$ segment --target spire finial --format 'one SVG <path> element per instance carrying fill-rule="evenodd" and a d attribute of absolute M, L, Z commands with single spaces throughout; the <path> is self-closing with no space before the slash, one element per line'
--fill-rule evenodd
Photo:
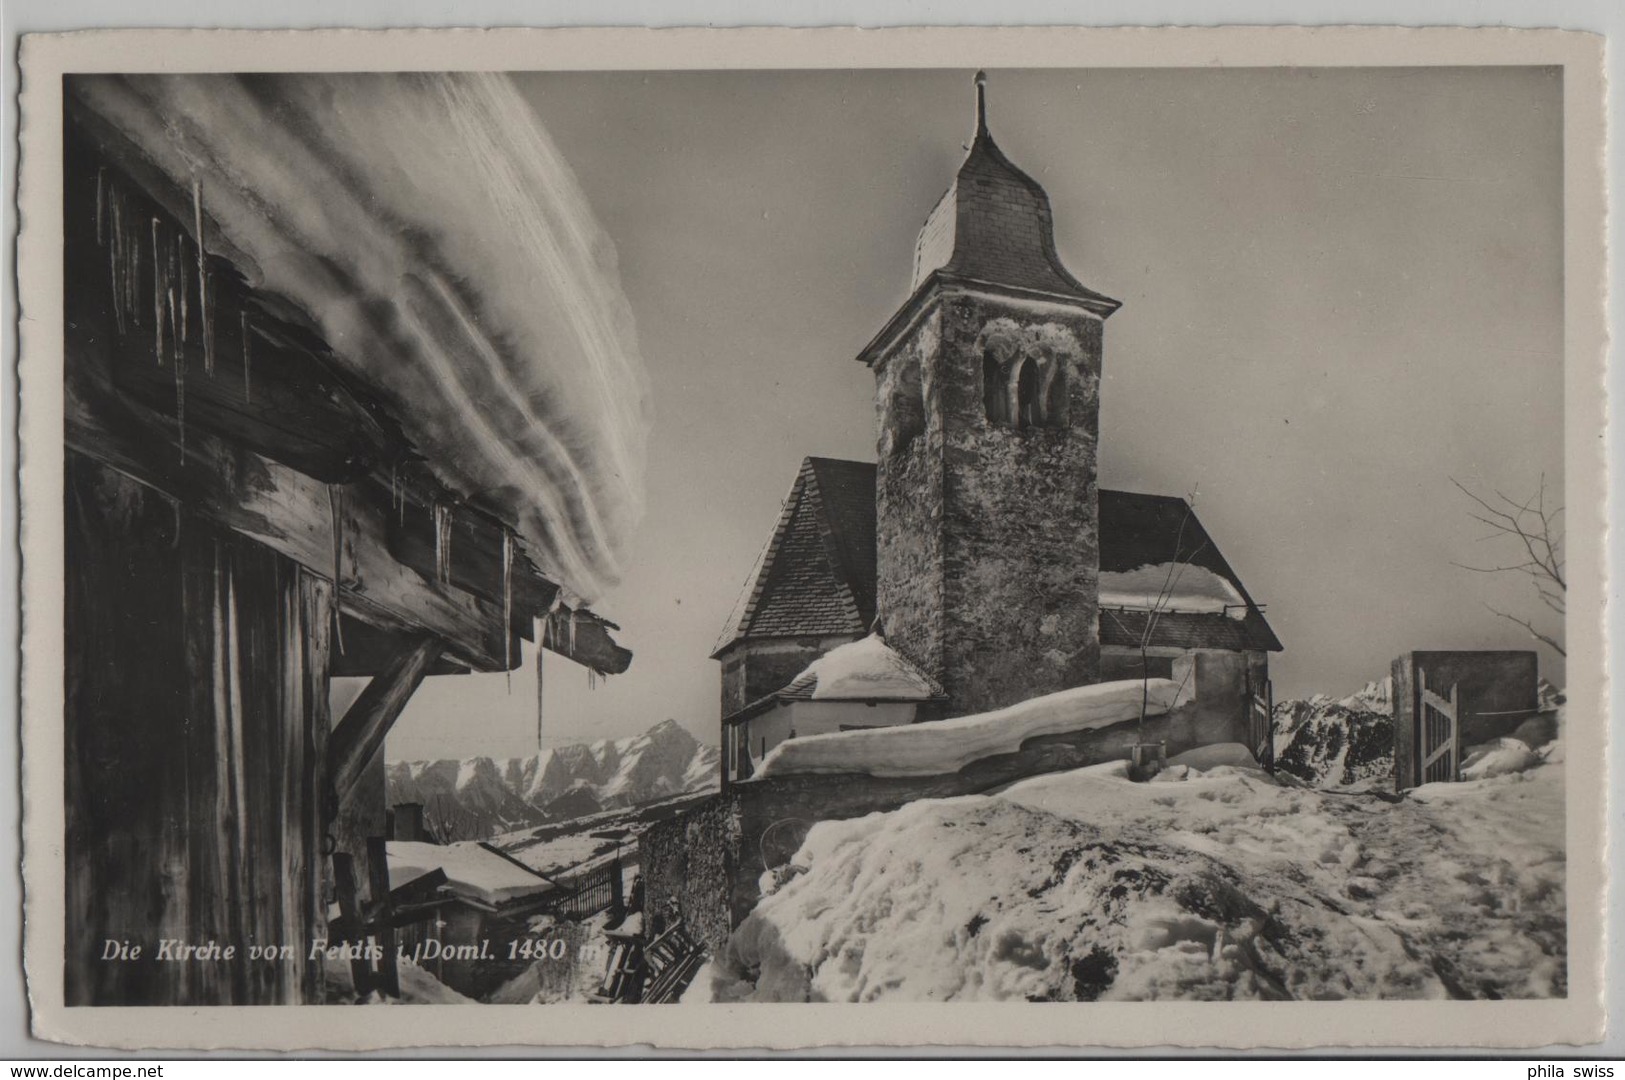
<path fill-rule="evenodd" d="M 976 116 L 977 122 L 976 133 L 980 135 L 987 133 L 986 102 L 985 86 L 988 79 L 985 70 L 978 70 L 974 78 L 976 93 Z"/>

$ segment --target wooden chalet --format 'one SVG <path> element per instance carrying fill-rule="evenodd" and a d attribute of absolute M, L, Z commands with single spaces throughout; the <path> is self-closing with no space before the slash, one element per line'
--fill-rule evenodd
<path fill-rule="evenodd" d="M 366 335 L 412 315 L 412 296 L 378 296 L 330 265 L 333 290 L 351 290 L 357 335 L 335 341 L 311 313 L 266 285 L 266 251 L 244 239 L 254 224 L 216 218 L 210 194 L 229 186 L 237 203 L 276 213 L 281 189 L 200 167 L 188 183 L 165 131 L 187 133 L 191 116 L 164 112 L 165 125 L 133 123 L 133 113 L 153 108 L 153 78 L 68 83 L 64 156 L 66 717 L 66 1002 L 74 1005 L 320 1003 L 325 973 L 310 945 L 328 939 L 335 864 L 379 845 L 384 828 L 382 744 L 424 677 L 511 670 L 541 625 L 544 646 L 602 675 L 625 672 L 632 656 L 548 565 L 548 502 L 539 493 L 469 491 L 448 482 L 459 447 L 446 435 L 408 436 L 410 409 L 436 406 L 434 379 L 405 379 L 416 358 L 403 354 L 399 386 L 352 362 Z M 231 960 L 159 962 L 160 941 L 236 946 Z M 372 680 L 343 716 L 329 715 L 329 680 L 340 675 Z M 220 84 L 276 116 L 264 85 Z M 140 961 L 104 961 L 106 941 L 140 944 Z M 237 139 L 259 138 L 249 118 Z"/>

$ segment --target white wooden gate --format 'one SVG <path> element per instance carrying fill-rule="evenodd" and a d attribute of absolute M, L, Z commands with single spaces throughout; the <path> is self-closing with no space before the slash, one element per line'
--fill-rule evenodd
<path fill-rule="evenodd" d="M 1442 696 L 1428 686 L 1426 670 L 1417 667 L 1419 694 L 1416 740 L 1421 767 L 1419 771 L 1421 782 L 1456 781 L 1459 777 L 1460 756 L 1459 707 L 1458 684 L 1452 684 L 1447 698 Z"/>
<path fill-rule="evenodd" d="M 1247 707 L 1249 740 L 1255 759 L 1269 772 L 1274 772 L 1273 719 L 1273 693 L 1271 680 L 1263 680 L 1258 686 L 1249 688 Z"/>

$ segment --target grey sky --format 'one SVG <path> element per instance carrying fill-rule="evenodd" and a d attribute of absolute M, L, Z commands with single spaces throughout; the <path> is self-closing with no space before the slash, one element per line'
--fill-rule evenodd
<path fill-rule="evenodd" d="M 1198 513 L 1287 646 L 1271 661 L 1277 697 L 1354 691 L 1405 649 L 1533 646 L 1483 605 L 1534 612 L 1528 587 L 1451 567 L 1496 558 L 1449 477 L 1526 496 L 1541 477 L 1561 492 L 1562 358 L 1561 84 L 1554 69 L 990 71 L 990 127 L 1004 151 L 1049 190 L 1062 260 L 1083 283 L 1125 302 L 1106 324 L 1100 474 L 1105 486 L 1177 494 L 1198 490 Z M 517 77 L 614 240 L 655 395 L 645 520 L 627 544 L 625 582 L 598 604 L 637 653 L 631 671 L 589 692 L 583 670 L 549 656 L 545 723 L 549 743 L 636 733 L 669 715 L 714 742 L 719 674 L 707 654 L 806 454 L 874 459 L 872 376 L 852 358 L 905 297 L 916 231 L 950 180 L 972 131 L 970 71 L 541 74 Z M 429 679 L 390 738 L 390 757 L 523 753 L 535 748 L 535 680 L 530 665 L 512 676 Z M 1561 682 L 1559 657 L 1543 652 L 1543 671 Z"/>

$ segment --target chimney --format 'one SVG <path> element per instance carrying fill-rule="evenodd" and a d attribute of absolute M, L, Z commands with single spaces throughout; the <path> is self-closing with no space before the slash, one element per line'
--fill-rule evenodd
<path fill-rule="evenodd" d="M 399 803 L 391 809 L 391 838 L 397 841 L 425 841 L 429 839 L 424 826 L 424 806 L 420 803 Z"/>

